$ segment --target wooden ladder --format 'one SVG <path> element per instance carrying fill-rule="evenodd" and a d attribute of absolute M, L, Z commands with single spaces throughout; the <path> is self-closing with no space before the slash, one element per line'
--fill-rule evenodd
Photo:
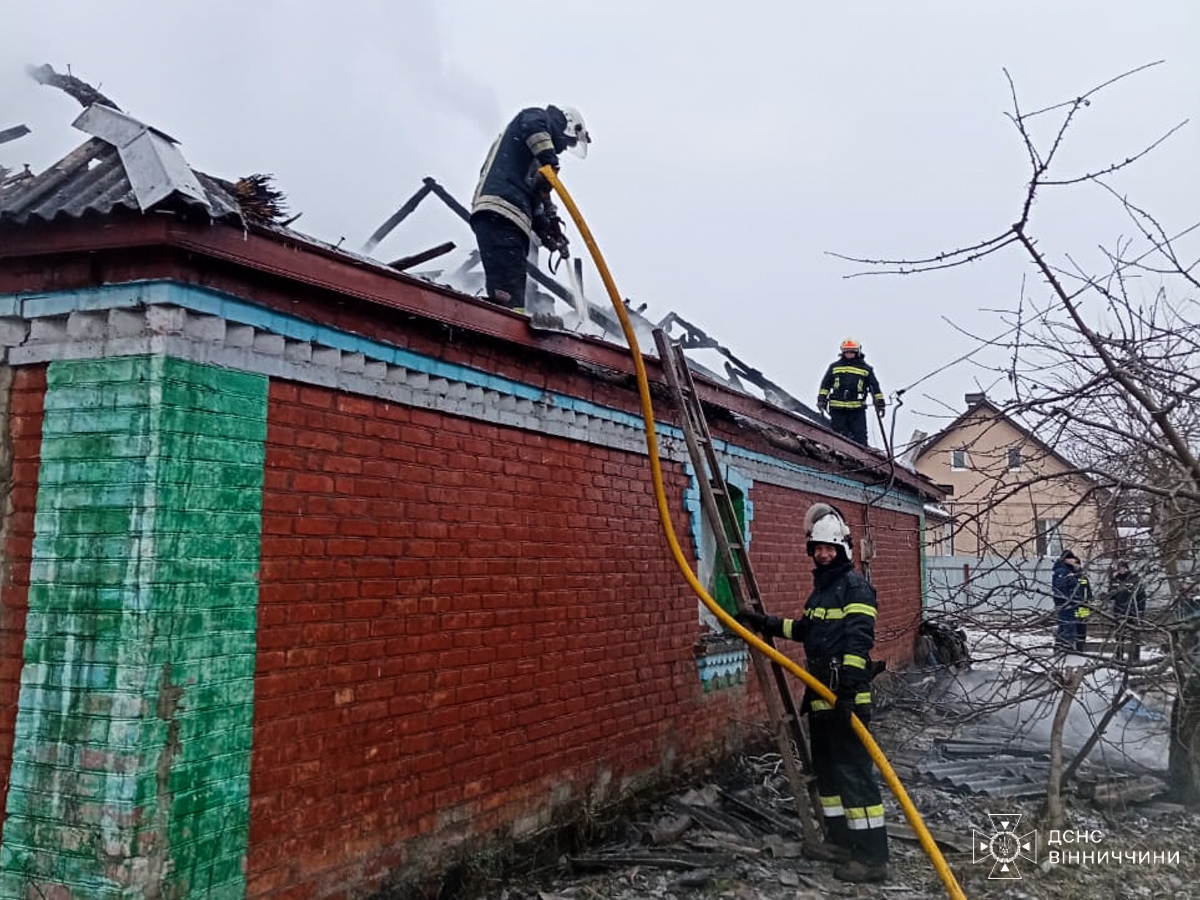
<path fill-rule="evenodd" d="M 765 612 L 728 485 L 722 471 L 693 378 L 681 345 L 671 340 L 660 327 L 653 332 L 661 363 L 681 416 L 681 425 L 699 487 L 703 508 L 715 536 L 718 552 L 738 609 Z M 751 656 L 756 676 L 768 710 L 783 766 L 793 794 L 804 841 L 818 843 L 822 838 L 812 811 L 819 806 L 815 781 L 802 776 L 802 771 L 812 773 L 805 733 L 782 667 L 764 654 L 752 648 Z M 775 646 L 769 636 L 763 636 L 763 642 Z"/>

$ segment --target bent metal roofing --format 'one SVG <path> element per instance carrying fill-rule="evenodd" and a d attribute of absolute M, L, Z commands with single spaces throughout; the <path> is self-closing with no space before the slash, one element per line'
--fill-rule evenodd
<path fill-rule="evenodd" d="M 78 218 L 88 214 L 107 215 L 119 208 L 145 212 L 154 208 L 196 208 L 216 220 L 241 220 L 240 207 L 229 186 L 219 180 L 190 169 L 173 139 L 122 113 L 103 106 L 91 106 L 75 120 L 75 126 L 94 136 L 41 174 L 16 181 L 0 191 L 0 222 L 23 224 L 33 219 L 52 221 L 60 216 Z"/>

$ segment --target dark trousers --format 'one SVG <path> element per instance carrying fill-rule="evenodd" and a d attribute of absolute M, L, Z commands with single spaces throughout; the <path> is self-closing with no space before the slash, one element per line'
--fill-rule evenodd
<path fill-rule="evenodd" d="M 1078 607 L 1069 603 L 1065 603 L 1057 609 L 1057 627 L 1055 639 L 1056 649 L 1082 653 L 1085 648 L 1087 627 L 1086 619 L 1082 619 L 1077 616 Z"/>
<path fill-rule="evenodd" d="M 529 250 L 529 239 L 523 229 L 507 218 L 492 211 L 482 211 L 471 215 L 471 227 L 475 234 L 485 276 L 487 299 L 511 309 L 520 309 L 525 307 L 526 263 Z"/>
<path fill-rule="evenodd" d="M 1140 661 L 1140 637 L 1139 628 L 1141 617 L 1137 610 L 1124 610 L 1118 609 L 1113 613 L 1116 624 L 1114 632 L 1115 648 L 1115 659 L 1119 661 L 1125 659 L 1135 664 Z"/>
<path fill-rule="evenodd" d="M 830 421 L 834 431 L 864 446 L 868 445 L 866 412 L 865 407 L 854 409 L 831 408 L 829 410 Z"/>
<path fill-rule="evenodd" d="M 866 749 L 853 732 L 849 723 L 834 712 L 813 710 L 808 717 L 812 762 L 829 842 L 850 848 L 852 858 L 867 864 L 885 863 L 888 859 L 888 847 L 881 793 L 874 774 L 874 765 Z M 865 724 L 869 719 L 868 707 L 859 707 L 856 712 Z"/>

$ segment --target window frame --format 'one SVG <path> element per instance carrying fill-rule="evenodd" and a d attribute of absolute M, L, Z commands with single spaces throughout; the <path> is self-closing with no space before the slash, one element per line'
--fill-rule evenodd
<path fill-rule="evenodd" d="M 969 470 L 969 462 L 968 451 L 966 447 L 952 448 L 950 452 L 950 467 L 951 471 L 965 471 Z"/>
<path fill-rule="evenodd" d="M 1057 558 L 1063 551 L 1065 544 L 1062 529 L 1063 523 L 1061 519 L 1051 519 L 1047 518 L 1035 520 L 1035 552 L 1039 558 Z"/>

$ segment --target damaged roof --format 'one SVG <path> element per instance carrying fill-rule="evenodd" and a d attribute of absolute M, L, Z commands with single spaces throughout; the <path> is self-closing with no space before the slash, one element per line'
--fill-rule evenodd
<path fill-rule="evenodd" d="M 0 182 L 0 230 L 121 214 L 124 229 L 156 231 L 157 223 L 146 212 L 200 213 L 200 220 L 229 222 L 239 228 L 236 243 L 224 229 L 159 235 L 162 239 L 187 241 L 190 253 L 206 247 L 227 260 L 236 258 L 277 273 L 301 265 L 307 280 L 367 301 L 482 333 L 521 340 L 528 329 L 509 314 L 443 283 L 441 279 L 403 272 L 376 259 L 318 241 L 287 227 L 294 218 L 283 221 L 279 194 L 266 183 L 270 176 L 250 176 L 233 183 L 191 169 L 173 138 L 111 107 L 92 103 L 72 124 L 93 136 L 44 172 Z M 922 496 L 939 497 L 942 493 L 924 477 L 896 465 L 888 476 L 889 461 L 830 432 L 823 418 L 694 326 L 672 313 L 656 326 L 625 300 L 626 311 L 642 341 L 657 327 L 670 337 L 672 327 L 685 333 L 679 340 L 685 350 L 720 354 L 725 376 L 689 358 L 689 368 L 718 388 L 713 401 L 742 427 L 753 427 L 770 443 L 845 471 L 866 472 L 870 480 L 899 480 Z M 538 346 L 603 370 L 625 368 L 613 354 L 626 342 L 612 311 L 585 300 L 594 331 L 539 340 Z M 385 273 L 388 280 L 400 279 L 435 288 L 434 294 L 409 295 L 369 281 Z M 329 262 L 353 266 L 362 274 L 330 276 Z M 764 393 L 760 400 L 742 385 L 748 381 Z M 800 420 L 824 432 L 806 435 Z M 541 274 L 555 289 L 566 290 L 549 275 Z M 37 239 L 38 252 L 48 252 L 44 239 Z"/>
<path fill-rule="evenodd" d="M 144 212 L 158 208 L 194 208 L 217 220 L 242 220 L 241 208 L 230 184 L 196 171 L 187 164 L 172 138 L 119 111 L 97 104 L 86 109 L 72 124 L 94 136 L 41 174 L 19 179 L 0 190 L 0 221 L 22 225 L 34 220 L 52 221 L 60 217 L 80 218 L 89 214 L 106 215 L 120 208 Z"/>

